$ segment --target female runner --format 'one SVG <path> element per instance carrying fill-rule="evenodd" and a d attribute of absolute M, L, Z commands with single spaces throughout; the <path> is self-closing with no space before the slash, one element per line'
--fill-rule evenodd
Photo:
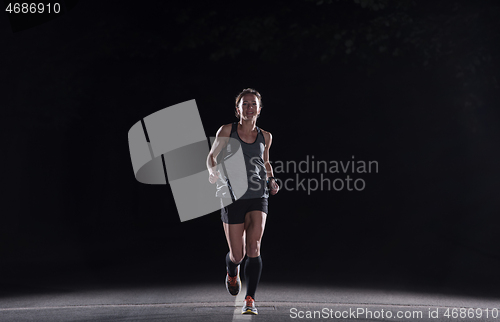
<path fill-rule="evenodd" d="M 209 171 L 209 180 L 212 184 L 217 182 L 219 191 L 230 184 L 225 176 L 218 171 L 216 158 L 223 148 L 225 148 L 230 138 L 239 140 L 246 165 L 248 184 L 248 190 L 235 201 L 228 206 L 222 208 L 221 213 L 224 229 L 229 248 L 226 258 L 226 288 L 230 294 L 236 296 L 241 288 L 241 281 L 239 275 L 239 267 L 246 254 L 247 257 L 244 269 L 245 278 L 247 283 L 247 290 L 241 314 L 258 314 L 254 301 L 256 289 L 260 278 L 262 267 L 260 248 L 268 210 L 268 186 L 272 196 L 279 191 L 279 187 L 273 175 L 273 170 L 269 162 L 269 151 L 272 141 L 271 133 L 263 130 L 256 126 L 256 122 L 261 112 L 262 104 L 261 95 L 255 89 L 246 88 L 236 98 L 235 105 L 236 109 L 235 114 L 239 118 L 239 122 L 224 125 L 220 127 L 216 134 L 216 138 L 207 159 L 207 167 Z"/>

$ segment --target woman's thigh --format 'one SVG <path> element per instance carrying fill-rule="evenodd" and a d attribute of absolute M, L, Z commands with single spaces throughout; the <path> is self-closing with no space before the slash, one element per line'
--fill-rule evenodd
<path fill-rule="evenodd" d="M 249 257 L 256 257 L 260 255 L 260 246 L 265 226 L 267 215 L 265 212 L 259 211 L 251 211 L 245 215 L 245 223 L 244 223 L 246 235 L 246 252 Z"/>

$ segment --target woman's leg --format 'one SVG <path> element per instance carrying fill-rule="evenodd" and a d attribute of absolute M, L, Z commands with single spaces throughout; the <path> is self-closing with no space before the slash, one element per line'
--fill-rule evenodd
<path fill-rule="evenodd" d="M 235 266 L 239 265 L 245 256 L 245 223 L 237 224 L 231 224 L 223 223 L 224 229 L 230 252 L 229 253 L 229 259 Z M 229 275 L 233 276 L 237 274 L 234 273 Z"/>
<path fill-rule="evenodd" d="M 231 295 L 236 296 L 240 292 L 241 286 L 241 281 L 239 275 L 239 266 L 245 255 L 245 238 L 244 223 L 238 224 L 231 224 L 223 223 L 227 241 L 230 250 L 226 256 L 226 267 L 227 271 L 226 278 L 226 288 Z"/>
<path fill-rule="evenodd" d="M 250 296 L 255 300 L 255 292 L 260 279 L 262 267 L 262 261 L 260 255 L 260 248 L 266 220 L 267 214 L 261 211 L 252 211 L 246 214 L 245 220 L 246 244 L 246 253 L 248 257 L 245 264 L 245 277 L 247 285 L 247 292 L 246 296 Z"/>

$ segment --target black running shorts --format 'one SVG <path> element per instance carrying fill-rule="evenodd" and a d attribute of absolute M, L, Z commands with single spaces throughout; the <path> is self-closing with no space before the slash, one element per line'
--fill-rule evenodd
<path fill-rule="evenodd" d="M 239 224 L 245 222 L 245 217 L 248 212 L 256 210 L 261 211 L 268 214 L 268 198 L 254 198 L 252 199 L 239 199 L 227 206 L 221 209 L 221 218 L 224 223 L 233 224 Z"/>

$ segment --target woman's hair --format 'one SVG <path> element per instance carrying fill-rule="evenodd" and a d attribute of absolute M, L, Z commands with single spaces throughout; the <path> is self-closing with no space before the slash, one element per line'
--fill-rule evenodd
<path fill-rule="evenodd" d="M 252 88 L 247 88 L 238 94 L 235 100 L 235 106 L 237 110 L 240 102 L 244 95 L 249 94 L 253 94 L 257 97 L 259 102 L 259 106 L 262 108 L 263 107 L 262 102 L 261 94 L 256 90 Z M 238 119 L 239 117 L 239 116 L 236 110 L 235 111 L 235 115 Z M 260 115 L 259 113 L 258 118 Z"/>

